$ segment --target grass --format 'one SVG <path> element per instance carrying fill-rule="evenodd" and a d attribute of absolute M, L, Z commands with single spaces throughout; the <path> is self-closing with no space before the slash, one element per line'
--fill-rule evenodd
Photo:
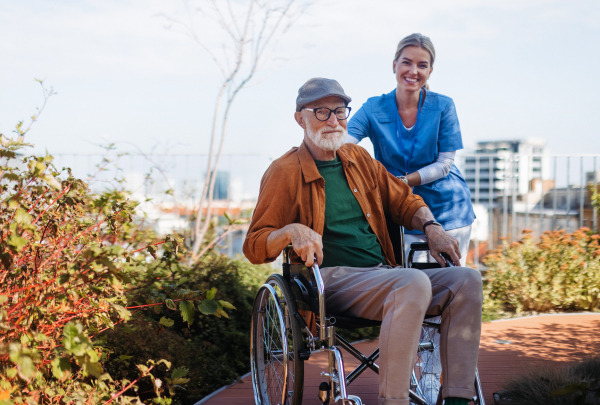
<path fill-rule="evenodd" d="M 505 390 L 501 391 L 501 400 L 496 404 L 505 405 L 557 405 L 600 404 L 600 357 L 593 357 L 581 360 L 570 366 L 559 368 L 550 368 L 541 364 L 531 368 L 522 374 L 511 377 L 505 385 Z"/>

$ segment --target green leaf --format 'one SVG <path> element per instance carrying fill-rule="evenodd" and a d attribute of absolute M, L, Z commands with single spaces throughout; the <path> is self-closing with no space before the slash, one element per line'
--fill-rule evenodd
<path fill-rule="evenodd" d="M 82 366 L 83 371 L 84 375 L 91 375 L 95 377 L 99 377 L 102 375 L 103 371 L 102 366 L 97 362 L 91 361 L 86 355 L 86 358 Z"/>
<path fill-rule="evenodd" d="M 157 250 L 154 246 L 150 245 L 147 247 L 147 251 L 151 254 L 154 259 L 157 259 L 157 255 L 156 254 Z"/>
<path fill-rule="evenodd" d="M 186 323 L 187 321 L 190 326 L 193 322 L 195 309 L 194 311 L 194 306 L 193 302 L 189 301 L 180 301 L 180 308 L 183 319 Z"/>
<path fill-rule="evenodd" d="M 133 356 L 127 355 L 120 355 L 119 357 L 119 361 L 122 361 L 127 360 L 133 358 Z"/>
<path fill-rule="evenodd" d="M 235 311 L 236 307 L 235 306 L 228 302 L 223 300 L 218 300 L 218 303 L 222 305 L 223 308 L 228 309 L 234 309 Z"/>
<path fill-rule="evenodd" d="M 55 378 L 61 380 L 69 374 L 71 370 L 71 364 L 68 358 L 62 357 L 60 358 L 56 358 L 51 362 L 52 366 L 52 372 Z"/>
<path fill-rule="evenodd" d="M 172 299 L 168 298 L 164 300 L 167 307 L 168 308 L 172 310 L 176 310 L 177 308 L 175 304 Z"/>
<path fill-rule="evenodd" d="M 6 173 L 2 176 L 5 178 L 12 181 L 16 181 L 19 180 L 19 176 L 17 174 L 11 173 Z"/>
<path fill-rule="evenodd" d="M 8 301 L 8 296 L 6 295 L 0 295 L 0 304 L 2 304 Z"/>
<path fill-rule="evenodd" d="M 175 379 L 184 377 L 188 374 L 189 370 L 187 368 L 181 367 L 182 368 L 177 368 L 173 370 L 171 375 L 171 379 Z"/>
<path fill-rule="evenodd" d="M 216 287 L 212 287 L 206 294 L 206 298 L 209 300 L 213 300 L 215 298 L 217 291 Z"/>
<path fill-rule="evenodd" d="M 6 370 L 6 376 L 10 379 L 14 378 L 17 374 L 17 369 L 15 368 L 8 368 L 10 369 Z"/>
<path fill-rule="evenodd" d="M 24 380 L 28 381 L 36 375 L 36 369 L 32 359 L 26 355 L 21 355 L 16 363 L 17 369 L 19 376 Z"/>
<path fill-rule="evenodd" d="M 113 308 L 119 313 L 120 318 L 126 321 L 131 317 L 131 314 L 129 310 L 122 306 L 117 304 L 112 304 Z"/>
<path fill-rule="evenodd" d="M 51 187 L 57 190 L 59 190 L 61 189 L 61 185 L 59 181 L 56 178 L 49 174 L 45 174 L 43 178 L 44 182 L 45 182 Z"/>
<path fill-rule="evenodd" d="M 206 315 L 211 315 L 216 313 L 218 309 L 218 304 L 216 301 L 212 300 L 202 300 L 200 305 L 199 306 L 199 311 Z"/>
<path fill-rule="evenodd" d="M 16 252 L 20 252 L 23 248 L 23 247 L 27 245 L 27 240 L 13 233 L 7 240 L 8 245 L 10 245 Z"/>
<path fill-rule="evenodd" d="M 172 385 L 180 385 L 188 383 L 191 379 L 187 378 L 178 378 L 176 379 L 172 379 L 171 382 Z"/>
<path fill-rule="evenodd" d="M 165 317 L 161 317 L 160 321 L 158 322 L 162 325 L 166 327 L 170 327 L 174 325 L 174 320 Z"/>
<path fill-rule="evenodd" d="M 59 276 L 57 281 L 58 285 L 60 285 L 64 284 L 69 280 L 70 276 L 68 273 L 64 273 Z"/>
<path fill-rule="evenodd" d="M 82 329 L 81 325 L 70 322 L 65 325 L 63 332 L 64 337 L 69 339 L 73 339 L 78 336 Z"/>
<path fill-rule="evenodd" d="M 228 319 L 230 319 L 229 318 L 228 314 L 222 309 L 220 308 L 216 311 L 215 315 L 219 317 L 222 316 L 223 316 Z"/>
<path fill-rule="evenodd" d="M 32 219 L 31 215 L 30 215 L 22 208 L 18 208 L 15 213 L 14 217 L 14 221 L 21 225 L 21 226 L 30 224 Z"/>

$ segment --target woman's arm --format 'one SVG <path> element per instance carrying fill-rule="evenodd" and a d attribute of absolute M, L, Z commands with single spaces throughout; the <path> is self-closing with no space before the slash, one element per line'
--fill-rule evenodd
<path fill-rule="evenodd" d="M 454 162 L 456 151 L 449 152 L 440 152 L 436 161 L 433 163 L 420 169 L 417 171 L 420 176 L 420 185 L 426 184 L 447 176 Z"/>
<path fill-rule="evenodd" d="M 346 138 L 346 143 L 359 143 L 362 139 L 366 137 L 370 137 L 371 127 L 368 115 L 366 111 L 366 102 L 351 118 L 348 123 L 348 134 Z"/>

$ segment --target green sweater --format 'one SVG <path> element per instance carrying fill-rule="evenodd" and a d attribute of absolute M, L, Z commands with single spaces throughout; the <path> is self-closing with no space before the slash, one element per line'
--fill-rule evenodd
<path fill-rule="evenodd" d="M 324 257 L 322 267 L 348 266 L 353 267 L 373 267 L 381 263 L 386 263 L 381 247 L 362 210 L 348 184 L 340 158 L 331 161 L 315 161 L 318 171 L 325 181 L 325 220 L 322 240 Z"/>

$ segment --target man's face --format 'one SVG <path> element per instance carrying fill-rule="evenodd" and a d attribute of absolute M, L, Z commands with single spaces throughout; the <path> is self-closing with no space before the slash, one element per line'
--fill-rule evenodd
<path fill-rule="evenodd" d="M 314 111 L 308 110 L 306 108 L 314 110 L 323 107 L 333 110 L 346 107 L 345 101 L 339 97 L 335 96 L 331 96 L 316 101 L 305 106 L 301 112 L 295 113 L 295 117 L 300 126 L 304 128 L 309 138 L 316 146 L 324 151 L 334 151 L 343 145 L 347 134 L 347 120 L 338 120 L 335 114 L 331 113 L 329 117 L 326 121 L 320 121 L 316 116 Z"/>

